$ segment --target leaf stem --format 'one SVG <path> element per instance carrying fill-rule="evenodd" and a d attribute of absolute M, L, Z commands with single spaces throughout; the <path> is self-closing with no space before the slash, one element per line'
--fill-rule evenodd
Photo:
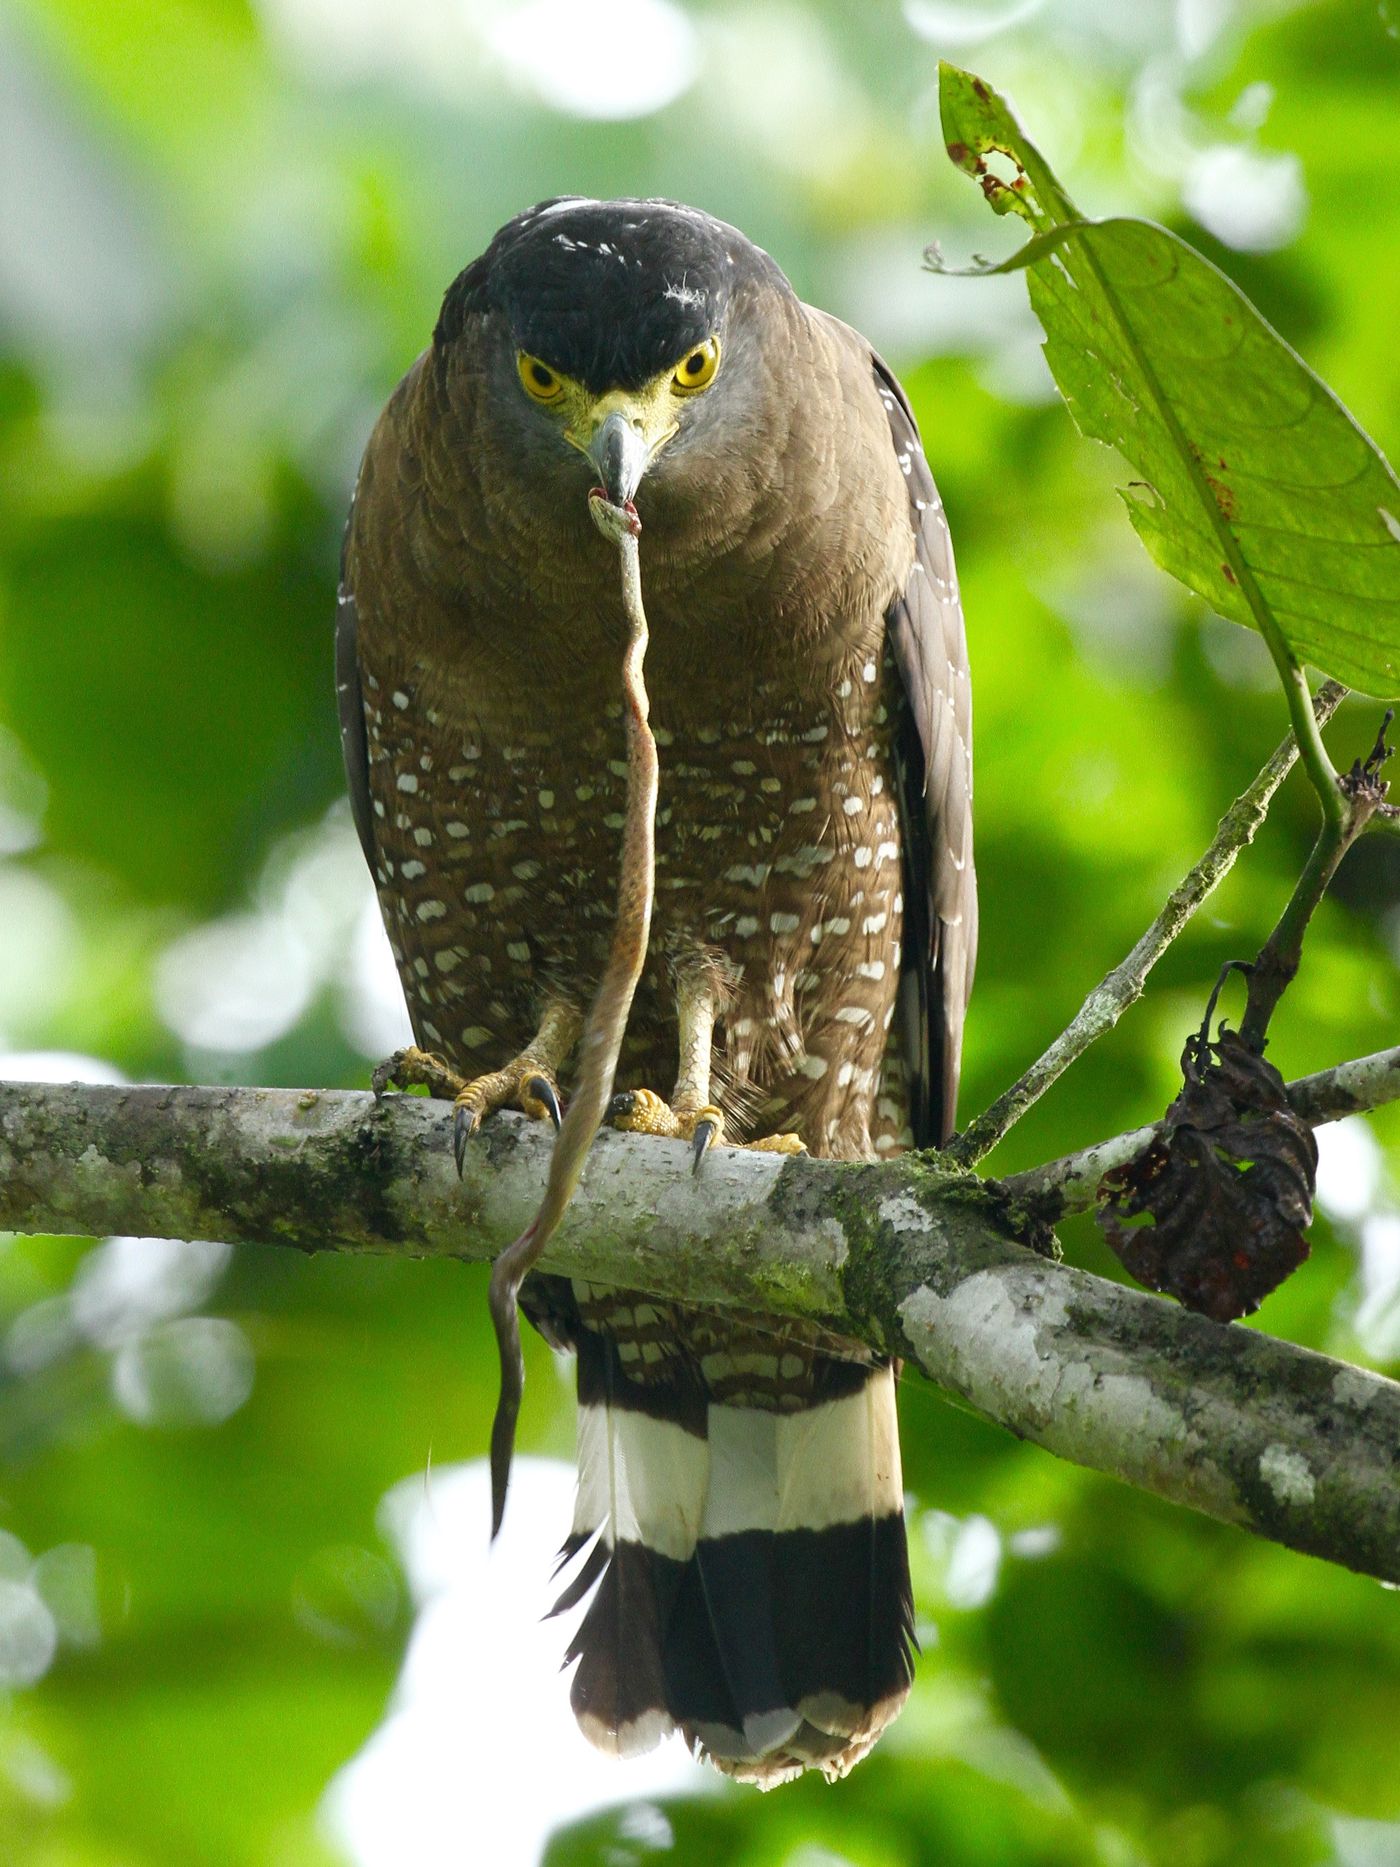
<path fill-rule="evenodd" d="M 1266 1047 L 1268 1025 L 1276 1006 L 1297 973 L 1306 929 L 1351 840 L 1346 825 L 1328 820 L 1323 825 L 1292 894 L 1278 922 L 1249 971 L 1248 997 L 1240 1028 L 1241 1038 L 1260 1055 Z"/>
<path fill-rule="evenodd" d="M 1295 737 L 1302 761 L 1318 798 L 1325 824 L 1338 829 L 1343 825 L 1348 814 L 1348 804 L 1323 741 L 1306 676 L 1269 617 L 1270 629 L 1261 628 L 1283 684 Z"/>
<path fill-rule="evenodd" d="M 1378 774 L 1390 754 L 1384 738 L 1394 714 L 1388 710 L 1371 753 L 1330 786 L 1337 805 L 1337 815 L 1325 813 L 1322 828 L 1284 911 L 1249 971 L 1249 989 L 1239 1035 L 1261 1056 L 1266 1046 L 1268 1025 L 1278 1003 L 1298 971 L 1306 929 L 1347 849 L 1371 825 L 1383 803 L 1386 789 Z"/>

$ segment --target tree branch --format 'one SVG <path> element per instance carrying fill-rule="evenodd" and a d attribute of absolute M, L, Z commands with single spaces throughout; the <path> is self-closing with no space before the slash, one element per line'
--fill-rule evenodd
<path fill-rule="evenodd" d="M 695 1180 L 685 1145 L 604 1132 L 591 1155 L 584 1181 L 543 1261 L 543 1268 L 670 1297 L 821 1320 L 906 1358 L 993 1421 L 1064 1456 L 1290 1546 L 1390 1581 L 1400 1581 L 1399 1385 L 1247 1328 L 1219 1326 L 1160 1299 L 1040 1258 L 1018 1241 L 1017 1209 L 994 1184 L 934 1169 L 917 1156 L 873 1166 L 715 1150 Z M 453 1175 L 449 1111 L 426 1100 L 325 1092 L 0 1084 L 0 1226 L 31 1232 L 124 1233 L 487 1259 L 514 1237 L 536 1208 L 552 1137 L 521 1118 L 497 1117 L 468 1148 L 463 1182 Z"/>
<path fill-rule="evenodd" d="M 1249 844 L 1266 817 L 1269 803 L 1298 756 L 1297 742 L 1291 733 L 1220 821 L 1216 835 L 1203 856 L 1175 888 L 1162 909 L 1128 955 L 1091 991 L 1071 1022 L 1031 1067 L 962 1133 L 954 1138 L 946 1152 L 948 1159 L 969 1168 L 982 1160 L 1031 1106 L 1097 1038 L 1107 1032 L 1142 993 L 1147 976 L 1196 911 L 1232 867 L 1240 851 Z M 1348 691 L 1329 680 L 1311 703 L 1317 727 L 1325 724 Z"/>

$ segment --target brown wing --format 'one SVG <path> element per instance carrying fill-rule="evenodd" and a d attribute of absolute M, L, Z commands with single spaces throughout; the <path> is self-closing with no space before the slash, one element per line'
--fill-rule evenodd
<path fill-rule="evenodd" d="M 414 391 L 431 352 L 423 352 L 396 386 L 369 439 L 343 534 L 335 630 L 335 676 L 342 749 L 353 818 L 368 866 L 377 879 L 381 864 L 370 787 L 369 750 L 359 650 L 360 600 L 368 604 L 367 614 L 374 614 L 376 577 L 356 591 L 356 522 L 370 510 L 369 499 L 378 473 L 392 489 L 404 466 L 403 423 L 405 407 Z M 362 553 L 358 561 L 362 572 L 366 569 Z"/>
<path fill-rule="evenodd" d="M 377 865 L 369 775 L 368 746 L 357 646 L 358 615 L 354 595 L 347 581 L 346 556 L 342 551 L 341 579 L 338 590 L 335 635 L 335 678 L 342 750 L 353 818 L 365 858 L 373 875 Z"/>
<path fill-rule="evenodd" d="M 905 1045 L 913 1133 L 918 1146 L 940 1145 L 954 1129 L 964 1021 L 973 979 L 977 941 L 977 899 L 972 843 L 971 689 L 965 635 L 950 534 L 909 401 L 888 366 L 872 352 L 876 386 L 888 416 L 893 445 L 907 482 L 917 550 L 908 581 L 887 612 L 887 638 L 906 704 L 896 738 L 904 869 L 905 925 L 900 996 L 900 1023 Z"/>

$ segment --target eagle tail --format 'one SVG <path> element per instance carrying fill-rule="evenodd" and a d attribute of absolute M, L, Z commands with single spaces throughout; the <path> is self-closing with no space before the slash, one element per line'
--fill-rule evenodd
<path fill-rule="evenodd" d="M 559 1607 L 575 1605 L 596 1581 L 596 1592 L 567 1656 L 577 1662 L 571 1701 L 583 1732 L 597 1747 L 626 1757 L 649 1749 L 675 1728 L 723 1773 L 769 1788 L 814 1767 L 835 1781 L 864 1756 L 908 1696 L 914 1644 L 892 1366 L 843 1368 L 839 1393 L 789 1411 L 716 1402 L 665 1379 L 648 1386 L 623 1376 L 612 1342 L 587 1329 L 579 1334 L 579 1491 L 574 1526 L 563 1553 L 583 1560 Z"/>

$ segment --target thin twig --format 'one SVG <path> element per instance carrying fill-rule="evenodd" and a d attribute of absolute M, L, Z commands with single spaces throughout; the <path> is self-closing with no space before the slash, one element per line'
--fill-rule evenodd
<path fill-rule="evenodd" d="M 1137 1157 L 1159 1132 L 1159 1124 L 1153 1124 L 1100 1142 L 1040 1166 L 1007 1177 L 999 1184 L 1045 1224 L 1054 1224 L 1063 1216 L 1093 1208 L 1102 1174 Z M 1287 1088 L 1288 1100 L 1298 1115 L 1315 1127 L 1400 1100 L 1400 1047 L 1392 1047 L 1291 1082 Z"/>
<path fill-rule="evenodd" d="M 1265 818 L 1272 797 L 1298 757 L 1297 742 L 1291 733 L 1223 817 L 1209 848 L 1177 887 L 1134 948 L 1091 992 L 1072 1021 L 1022 1077 L 948 1145 L 947 1158 L 967 1167 L 979 1162 L 1069 1066 L 1099 1037 L 1114 1026 L 1125 1010 L 1142 994 L 1147 976 L 1196 911 L 1232 867 L 1241 849 L 1249 845 Z M 1329 719 L 1348 690 L 1329 680 L 1314 698 L 1312 711 L 1319 727 Z"/>
<path fill-rule="evenodd" d="M 1379 772 L 1391 755 L 1385 737 L 1394 716 L 1388 709 L 1371 752 L 1364 760 L 1358 758 L 1345 776 L 1332 782 L 1329 789 L 1339 808 L 1335 814 L 1324 805 L 1324 821 L 1313 849 L 1281 917 L 1250 968 L 1247 1002 L 1240 1028 L 1241 1038 L 1260 1055 L 1264 1052 L 1270 1020 L 1284 992 L 1297 974 L 1306 930 L 1344 855 L 1372 820 L 1386 793 Z"/>
<path fill-rule="evenodd" d="M 616 924 L 605 970 L 581 1038 L 578 1079 L 552 1153 L 545 1195 L 532 1221 L 494 1262 L 488 1301 L 501 1359 L 501 1389 L 491 1435 L 492 1537 L 502 1522 L 524 1377 L 517 1301 L 521 1284 L 546 1247 L 575 1192 L 587 1156 L 607 1110 L 633 997 L 646 960 L 654 889 L 654 832 L 658 785 L 658 754 L 649 725 L 649 700 L 643 674 L 648 632 L 641 588 L 638 542 L 641 527 L 634 506 L 615 507 L 596 488 L 589 496 L 589 511 L 599 529 L 619 550 L 623 603 L 629 634 L 622 670 L 627 742 L 627 788 Z"/>

